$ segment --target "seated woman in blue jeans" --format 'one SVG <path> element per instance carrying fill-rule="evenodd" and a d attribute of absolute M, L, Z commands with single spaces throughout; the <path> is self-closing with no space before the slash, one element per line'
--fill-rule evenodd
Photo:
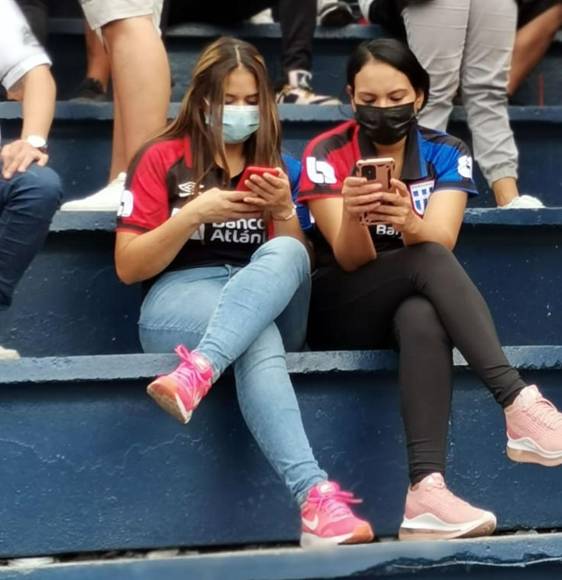
<path fill-rule="evenodd" d="M 348 505 L 359 501 L 328 478 L 315 459 L 303 428 L 299 408 L 286 366 L 285 349 L 299 350 L 304 344 L 310 289 L 310 260 L 293 200 L 300 172 L 299 162 L 281 155 L 281 129 L 263 58 L 252 45 L 232 38 L 221 38 L 204 50 L 194 68 L 192 81 L 178 116 L 158 139 L 144 147 L 132 164 L 119 214 L 115 256 L 118 275 L 126 283 L 150 280 L 151 286 L 143 303 L 139 323 L 141 343 L 145 352 L 169 352 L 175 348 L 181 362 L 175 371 L 150 383 L 148 393 L 161 407 L 186 424 L 197 406 L 228 366 L 233 365 L 238 398 L 242 414 L 257 443 L 301 507 L 303 545 L 371 542 L 374 536 L 370 525 L 354 515 Z M 242 184 L 246 191 L 236 191 L 245 168 L 251 166 L 273 168 L 261 176 L 254 174 Z"/>

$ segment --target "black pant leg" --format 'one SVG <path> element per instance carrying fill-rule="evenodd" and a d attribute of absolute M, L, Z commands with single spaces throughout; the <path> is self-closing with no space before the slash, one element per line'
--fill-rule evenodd
<path fill-rule="evenodd" d="M 170 26 L 190 22 L 200 22 L 227 25 L 239 23 L 253 16 L 263 10 L 272 7 L 277 3 L 276 0 L 230 0 L 221 2 L 219 7 L 216 2 L 202 2 L 199 0 L 170 0 L 170 4 L 168 10 L 168 21 Z"/>
<path fill-rule="evenodd" d="M 25 16 L 33 33 L 41 45 L 45 47 L 48 36 L 48 11 L 47 0 L 17 0 L 17 3 Z"/>
<path fill-rule="evenodd" d="M 449 423 L 452 389 L 452 343 L 431 302 L 421 295 L 415 295 L 402 302 L 394 317 L 394 330 L 400 353 L 399 372 L 401 411 L 406 434 L 410 482 L 413 486 L 429 474 L 437 472 L 444 474 L 446 462 L 448 423 Z"/>
<path fill-rule="evenodd" d="M 311 328 L 309 333 L 312 345 L 318 342 L 322 347 L 337 348 L 373 348 L 381 346 L 380 341 L 399 305 L 407 298 L 415 294 L 422 294 L 432 303 L 453 343 L 461 352 L 474 372 L 487 386 L 502 407 L 509 406 L 525 385 L 517 370 L 510 365 L 503 352 L 488 308 L 482 296 L 452 253 L 437 243 L 426 243 L 379 254 L 376 260 L 351 273 L 346 273 L 334 267 L 326 276 L 318 276 L 313 282 L 313 301 L 311 305 Z"/>
<path fill-rule="evenodd" d="M 278 0 L 279 21 L 282 33 L 282 65 L 285 76 L 289 71 L 299 69 L 308 71 L 312 70 L 312 44 L 316 25 L 317 5 L 317 0 Z"/>
<path fill-rule="evenodd" d="M 489 309 L 482 296 L 453 254 L 441 245 L 434 243 L 425 243 L 410 248 L 409 259 L 414 260 L 410 269 L 414 274 L 414 284 L 418 292 L 428 298 L 435 308 L 453 343 L 459 350 L 477 376 L 487 385 L 497 402 L 504 408 L 512 403 L 521 390 L 526 386 L 519 374 L 509 363 L 501 347 Z"/>

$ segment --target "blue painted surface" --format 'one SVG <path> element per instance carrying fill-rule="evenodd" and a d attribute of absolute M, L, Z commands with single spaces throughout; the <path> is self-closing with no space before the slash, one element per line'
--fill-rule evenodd
<path fill-rule="evenodd" d="M 221 35 L 231 35 L 243 38 L 255 44 L 264 55 L 272 76 L 277 76 L 280 71 L 279 55 L 280 41 L 280 30 L 278 25 L 247 25 L 226 27 L 198 24 L 187 24 L 168 29 L 166 42 L 174 81 L 173 93 L 175 101 L 179 99 L 186 87 L 192 67 L 198 54 L 205 45 Z M 313 47 L 314 61 L 313 65 L 315 89 L 319 92 L 341 95 L 345 84 L 344 64 L 351 50 L 359 42 L 385 35 L 378 26 L 353 25 L 342 29 L 317 28 Z M 85 61 L 82 23 L 75 19 L 53 19 L 50 26 L 51 34 L 48 47 L 54 57 L 55 73 L 63 99 L 70 95 L 84 73 Z M 541 97 L 546 105 L 559 105 L 562 80 L 559 73 L 562 56 L 562 40 L 560 34 L 549 50 L 547 58 L 540 64 L 523 85 L 515 98 L 518 104 L 541 104 Z"/>
<path fill-rule="evenodd" d="M 151 375 L 174 367 L 173 356 L 156 357 L 89 357 L 88 361 L 65 359 L 25 361 L 0 364 L 0 372 L 7 379 L 0 389 L 0 466 L 5 476 L 0 504 L 0 556 L 174 546 L 213 546 L 296 541 L 298 534 L 298 511 L 251 438 L 238 411 L 231 376 L 222 378 L 185 428 L 157 408 L 143 391 Z M 291 357 L 290 366 L 310 441 L 321 463 L 336 480 L 365 500 L 359 511 L 374 522 L 380 536 L 396 535 L 401 518 L 406 487 L 405 454 L 393 362 L 387 355 L 329 354 Z M 511 464 L 504 455 L 505 438 L 502 414 L 485 389 L 465 370 L 458 367 L 451 430 L 448 478 L 451 488 L 472 502 L 496 510 L 501 530 L 562 527 L 562 505 L 558 500 L 562 479 L 562 470 Z M 512 350 L 513 362 L 529 369 L 522 371 L 529 382 L 538 382 L 548 397 L 562 407 L 561 372 L 562 350 L 558 348 Z"/>
<path fill-rule="evenodd" d="M 129 356 L 32 359 L 0 364 L 0 462 L 4 476 L 0 507 L 0 557 L 81 551 L 168 547 L 177 545 L 210 547 L 296 541 L 299 515 L 248 433 L 237 408 L 231 375 L 224 376 L 186 429 L 158 410 L 143 392 L 150 377 L 174 368 L 175 356 Z M 0 569 L 0 579 L 30 576 L 35 579 L 175 578 L 365 578 L 382 577 L 432 579 L 439 577 L 554 578 L 561 572 L 562 539 L 558 534 L 415 545 L 391 543 L 339 550 L 321 555 L 292 550 L 208 555 L 157 562 L 118 562 L 51 567 L 26 573 Z M 361 513 L 373 521 L 380 536 L 394 536 L 401 518 L 406 482 L 404 443 L 398 409 L 395 354 L 388 352 L 361 353 L 295 353 L 288 356 L 308 432 L 319 459 L 333 476 L 366 500 Z M 13 309 L 0 317 L 0 344 L 18 347 L 25 355 L 123 353 L 139 351 L 135 325 L 141 290 L 117 283 L 112 265 L 113 217 L 105 214 L 56 216 L 48 243 L 20 286 Z M 505 344 L 562 344 L 562 313 L 560 293 L 560 239 L 562 210 L 509 212 L 474 209 L 467 213 L 458 255 L 489 302 Z M 504 454 L 505 439 L 502 415 L 486 391 L 458 361 L 451 433 L 448 480 L 453 490 L 474 502 L 497 511 L 501 530 L 562 528 L 561 470 L 510 464 Z M 62 173 L 70 198 L 101 187 L 108 168 L 112 114 L 111 104 L 89 106 L 59 103 L 51 144 L 52 165 Z M 551 205 L 560 205 L 562 107 L 514 107 L 509 110 L 521 150 L 522 191 L 540 194 Z M 376 28 L 354 27 L 342 31 L 319 30 L 315 46 L 316 89 L 336 95 L 343 85 L 343 62 L 356 42 L 379 32 Z M 562 346 L 508 348 L 510 359 L 530 382 L 539 382 L 546 394 L 561 406 Z M 81 24 L 75 21 L 53 22 L 52 48 L 63 98 L 83 75 Z M 288 150 L 299 156 L 306 139 L 349 115 L 347 108 L 281 107 Z M 219 31 L 215 27 L 189 26 L 172 30 L 168 43 L 175 80 L 174 98 L 181 96 L 196 52 Z M 560 105 L 562 45 L 559 41 L 518 97 L 524 103 L 537 103 L 537 75 L 544 75 L 547 101 Z M 240 32 L 265 52 L 272 71 L 278 70 L 279 29 L 247 26 Z M 0 103 L 0 118 L 8 138 L 19 130 L 19 106 Z M 452 132 L 467 137 L 463 112 L 455 110 Z M 477 204 L 489 205 L 490 196 L 481 196 Z"/>
<path fill-rule="evenodd" d="M 199 580 L 302 580 L 391 577 L 396 580 L 403 578 L 431 579 L 443 577 L 452 579 L 469 577 L 502 579 L 525 578 L 555 578 L 562 570 L 562 538 L 560 534 L 550 534 L 463 541 L 408 544 L 395 542 L 389 543 L 342 547 L 333 550 L 308 552 L 293 548 L 264 549 L 191 555 L 147 561 L 128 559 L 50 565 L 28 572 L 0 571 L 0 579 L 25 577 L 34 580 L 63 580 L 78 578 L 82 580 L 104 580 L 108 578 L 123 580 L 139 580 L 160 577 L 172 580 L 191 578 Z"/>
<path fill-rule="evenodd" d="M 82 197 L 100 188 L 105 184 L 109 169 L 111 143 L 112 105 L 108 103 L 87 105 L 61 102 L 57 107 L 56 119 L 50 138 L 51 164 L 62 176 L 68 198 Z M 520 148 L 520 185 L 521 191 L 538 195 L 548 206 L 561 206 L 562 176 L 559 160 L 562 155 L 562 107 L 511 107 L 510 112 L 517 141 Z M 289 153 L 300 157 L 307 141 L 315 135 L 350 117 L 350 107 L 322 107 L 287 105 L 280 108 L 284 131 L 284 146 Z M 4 119 L 3 130 L 6 138 L 14 138 L 20 130 L 20 106 L 14 103 L 0 103 L 0 118 Z M 453 114 L 451 131 L 469 142 L 464 113 L 458 107 Z M 473 199 L 470 205 L 479 206 L 495 205 L 483 179 L 478 171 L 477 180 L 481 195 Z M 175 115 L 178 109 L 178 102 L 170 107 L 169 116 Z"/>
<path fill-rule="evenodd" d="M 136 325 L 141 298 L 140 286 L 126 287 L 116 279 L 113 262 L 113 217 L 110 213 L 82 214 L 72 212 L 57 214 L 47 244 L 32 264 L 17 290 L 12 308 L 0 315 L 0 344 L 16 347 L 26 356 L 105 354 L 139 352 Z M 458 256 L 489 303 L 503 344 L 562 344 L 562 297 L 559 290 L 562 284 L 562 209 L 514 211 L 474 209 L 467 213 L 457 252 Z"/>

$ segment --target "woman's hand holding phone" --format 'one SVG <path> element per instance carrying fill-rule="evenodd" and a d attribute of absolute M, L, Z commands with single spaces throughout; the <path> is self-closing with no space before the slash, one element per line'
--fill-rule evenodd
<path fill-rule="evenodd" d="M 413 210 L 411 198 L 408 187 L 401 181 L 392 177 L 390 184 L 394 188 L 394 192 L 384 192 L 380 191 L 373 196 L 378 206 L 373 210 L 369 210 L 369 218 L 370 224 L 380 224 L 391 225 L 398 231 L 402 233 L 409 233 L 413 234 L 418 231 L 422 220 Z"/>
<path fill-rule="evenodd" d="M 348 214 L 352 218 L 359 221 L 364 214 L 373 212 L 378 209 L 381 203 L 379 195 L 382 189 L 382 184 L 375 182 L 369 181 L 364 177 L 352 176 L 346 178 L 343 183 L 342 194 L 344 201 L 344 209 Z"/>
<path fill-rule="evenodd" d="M 245 198 L 248 196 L 248 192 L 224 190 L 215 187 L 205 191 L 183 207 L 182 211 L 192 212 L 196 217 L 198 223 L 220 223 L 245 218 L 262 217 L 262 209 L 250 203 L 245 202 Z"/>
<path fill-rule="evenodd" d="M 283 219 L 292 212 L 294 206 L 289 178 L 281 168 L 275 168 L 275 174 L 266 171 L 261 174 L 253 173 L 244 181 L 244 185 L 248 190 L 244 202 L 269 213 L 273 219 Z"/>

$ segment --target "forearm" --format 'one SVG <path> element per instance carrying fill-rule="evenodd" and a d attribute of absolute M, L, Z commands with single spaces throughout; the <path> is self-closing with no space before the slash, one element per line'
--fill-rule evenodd
<path fill-rule="evenodd" d="M 301 228 L 297 215 L 296 214 L 287 220 L 272 220 L 274 236 L 276 237 L 281 236 L 287 236 L 296 238 L 308 247 L 307 239 Z"/>
<path fill-rule="evenodd" d="M 344 211 L 342 217 L 340 228 L 333 245 L 334 255 L 341 268 L 346 271 L 353 271 L 376 258 L 376 252 L 368 227 L 361 225 L 358 221 L 351 217 Z"/>
<path fill-rule="evenodd" d="M 456 243 L 456 237 L 446 228 L 434 223 L 430 223 L 417 216 L 417 221 L 412 231 L 408 233 L 404 232 L 402 236 L 403 241 L 406 246 L 410 246 L 426 242 L 433 242 L 438 243 L 451 250 L 453 249 Z"/>
<path fill-rule="evenodd" d="M 56 95 L 56 86 L 48 66 L 42 64 L 28 72 L 23 78 L 21 90 L 23 124 L 21 138 L 24 139 L 30 135 L 37 135 L 47 139 L 54 116 Z"/>
<path fill-rule="evenodd" d="M 117 274 L 124 283 L 129 284 L 142 281 L 156 276 L 168 266 L 200 225 L 197 215 L 193 212 L 189 213 L 180 212 L 155 229 L 135 237 L 123 248 L 117 248 L 115 258 Z"/>

